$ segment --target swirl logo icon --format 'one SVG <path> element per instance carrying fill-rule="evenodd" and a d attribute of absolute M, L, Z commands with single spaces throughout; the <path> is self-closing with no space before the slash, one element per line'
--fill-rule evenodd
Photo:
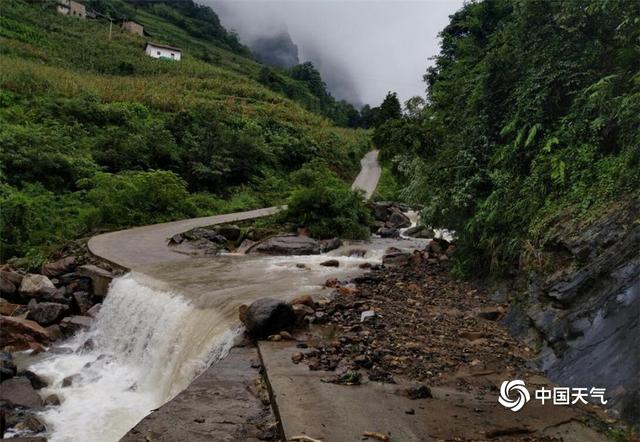
<path fill-rule="evenodd" d="M 498 400 L 500 404 L 514 412 L 519 411 L 530 399 L 530 395 L 525 386 L 525 382 L 521 380 L 513 380 L 509 381 L 504 381 L 501 386 L 500 391 L 500 396 Z M 518 397 L 512 399 L 512 394 Z"/>

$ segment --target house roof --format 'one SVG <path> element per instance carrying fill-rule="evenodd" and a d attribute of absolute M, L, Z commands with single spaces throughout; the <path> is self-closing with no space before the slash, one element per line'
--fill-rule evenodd
<path fill-rule="evenodd" d="M 163 44 L 154 43 L 150 42 L 147 42 L 145 46 L 145 50 L 147 46 L 152 46 L 154 47 L 167 49 L 181 52 L 183 51 L 181 49 L 176 47 Z"/>

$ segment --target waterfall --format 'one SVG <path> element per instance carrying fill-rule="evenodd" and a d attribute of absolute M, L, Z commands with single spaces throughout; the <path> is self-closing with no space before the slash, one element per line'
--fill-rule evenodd
<path fill-rule="evenodd" d="M 57 407 L 50 407 L 41 413 L 50 432 L 49 440 L 53 442 L 82 441 L 116 441 L 153 409 L 157 408 L 185 388 L 202 371 L 229 351 L 238 335 L 238 330 L 230 328 L 232 324 L 224 320 L 213 310 L 194 308 L 189 301 L 178 294 L 145 285 L 130 274 L 114 280 L 97 319 L 90 330 L 80 333 L 30 368 L 49 381 L 49 387 L 41 391 L 42 395 L 57 394 L 63 403 Z M 72 375 L 72 384 L 63 388 L 64 379 Z"/>

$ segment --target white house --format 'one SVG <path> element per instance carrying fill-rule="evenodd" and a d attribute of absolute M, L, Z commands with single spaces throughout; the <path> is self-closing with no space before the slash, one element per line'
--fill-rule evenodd
<path fill-rule="evenodd" d="M 83 19 L 87 16 L 85 5 L 81 3 L 71 0 L 60 0 L 57 4 L 57 10 L 60 14 L 78 17 Z"/>
<path fill-rule="evenodd" d="M 150 56 L 154 58 L 174 60 L 178 61 L 181 59 L 181 55 L 182 51 L 178 48 L 166 45 L 154 43 L 147 42 L 145 48 L 145 53 Z"/>

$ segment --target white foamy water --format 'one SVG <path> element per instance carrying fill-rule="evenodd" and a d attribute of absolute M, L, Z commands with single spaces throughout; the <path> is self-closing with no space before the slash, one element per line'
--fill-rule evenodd
<path fill-rule="evenodd" d="M 158 407 L 186 387 L 193 378 L 213 361 L 223 356 L 231 347 L 238 332 L 221 328 L 214 312 L 194 309 L 189 302 L 179 295 L 150 288 L 140 283 L 130 274 L 114 281 L 96 322 L 90 331 L 81 333 L 60 347 L 74 353 L 49 355 L 29 368 L 49 380 L 49 387 L 40 391 L 43 396 L 54 393 L 60 397 L 62 404 L 45 410 L 42 414 L 49 431 L 49 440 L 53 442 L 94 442 L 116 441 L 153 409 Z M 83 352 L 81 347 L 89 339 L 95 340 L 95 349 Z M 74 376 L 72 386 L 62 387 L 63 379 L 68 376 Z"/>

